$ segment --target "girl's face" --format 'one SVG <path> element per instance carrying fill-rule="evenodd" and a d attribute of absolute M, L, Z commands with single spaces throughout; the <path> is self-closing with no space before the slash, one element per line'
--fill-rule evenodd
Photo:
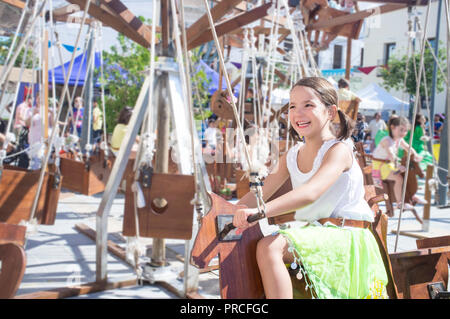
<path fill-rule="evenodd" d="M 291 125 L 298 134 L 307 138 L 321 133 L 325 129 L 329 129 L 329 123 L 335 116 L 336 107 L 327 108 L 322 102 L 316 94 L 316 93 L 312 88 L 301 86 L 296 86 L 290 91 L 289 117 Z"/>
<path fill-rule="evenodd" d="M 391 131 L 392 135 L 395 140 L 403 138 L 406 136 L 408 129 L 405 125 L 399 125 L 397 126 L 391 126 Z"/>

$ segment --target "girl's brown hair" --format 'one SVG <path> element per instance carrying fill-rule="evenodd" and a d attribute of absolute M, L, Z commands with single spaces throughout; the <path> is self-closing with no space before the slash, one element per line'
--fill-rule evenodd
<path fill-rule="evenodd" d="M 396 127 L 402 125 L 406 126 L 407 128 L 410 126 L 410 122 L 409 121 L 406 117 L 400 116 L 394 116 L 390 118 L 387 125 L 388 127 L 389 136 L 392 138 L 393 138 L 391 127 L 392 126 Z"/>
<path fill-rule="evenodd" d="M 299 80 L 292 88 L 299 86 L 309 87 L 315 91 L 320 100 L 327 108 L 333 105 L 338 105 L 338 96 L 336 91 L 332 84 L 325 79 L 320 77 L 306 77 Z M 340 140 L 346 139 L 350 137 L 354 127 L 354 121 L 338 108 L 338 114 L 340 122 L 340 127 L 339 131 L 336 135 L 337 139 Z M 294 128 L 291 125 L 290 131 L 290 135 L 295 139 L 300 139 L 300 138 Z"/>

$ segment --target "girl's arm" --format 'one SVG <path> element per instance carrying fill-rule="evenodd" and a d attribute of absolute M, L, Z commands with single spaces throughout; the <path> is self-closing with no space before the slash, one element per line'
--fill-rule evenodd
<path fill-rule="evenodd" d="M 286 159 L 288 151 L 279 158 L 277 163 L 270 173 L 265 179 L 262 187 L 263 197 L 264 201 L 271 197 L 283 184 L 289 177 L 289 172 L 287 168 Z M 254 208 L 258 206 L 257 205 L 255 195 L 250 191 L 239 200 L 237 204 L 240 205 L 244 205 L 250 208 Z"/>
<path fill-rule="evenodd" d="M 277 198 L 267 203 L 266 204 L 266 217 L 271 217 L 281 215 L 298 209 L 314 202 L 334 184 L 343 172 L 347 170 L 351 167 L 353 159 L 348 147 L 342 143 L 337 143 L 327 152 L 319 169 L 308 182 Z M 243 228 L 250 226 L 247 221 L 247 217 L 257 212 L 256 209 L 241 209 L 236 211 L 233 222 L 236 227 Z"/>
<path fill-rule="evenodd" d="M 411 150 L 411 152 L 417 159 L 419 156 L 415 150 L 411 147 L 411 149 L 409 146 L 404 139 L 401 139 L 399 146 L 405 151 L 407 152 L 410 148 Z"/>

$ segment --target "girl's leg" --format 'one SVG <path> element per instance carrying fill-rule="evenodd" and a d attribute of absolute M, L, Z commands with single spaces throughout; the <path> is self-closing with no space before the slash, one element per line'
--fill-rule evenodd
<path fill-rule="evenodd" d="M 257 249 L 257 262 L 262 278 L 265 294 L 267 299 L 288 299 L 293 297 L 293 290 L 290 276 L 286 267 L 283 257 L 288 257 L 287 249 L 288 247 L 288 243 L 282 235 L 278 234 L 279 235 L 265 237 L 258 242 Z"/>

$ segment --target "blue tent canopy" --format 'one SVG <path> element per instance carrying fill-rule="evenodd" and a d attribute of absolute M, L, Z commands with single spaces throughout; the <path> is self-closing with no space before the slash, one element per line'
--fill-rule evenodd
<path fill-rule="evenodd" d="M 77 82 L 78 77 L 78 86 L 81 87 L 83 86 L 86 78 L 87 70 L 86 66 L 88 57 L 86 53 L 82 62 L 83 54 L 80 54 L 75 58 L 68 84 L 74 86 Z M 54 71 L 55 81 L 56 84 L 64 84 L 65 82 L 64 75 L 67 75 L 68 71 L 69 71 L 70 61 L 69 61 L 64 64 L 54 68 L 53 70 L 48 70 L 49 81 L 51 84 L 52 80 L 52 74 Z M 100 53 L 96 51 L 95 56 L 95 62 L 94 66 L 96 69 L 100 67 Z M 95 87 L 101 87 L 98 79 L 95 84 Z"/>
<path fill-rule="evenodd" d="M 205 72 L 206 76 L 209 81 L 208 93 L 211 95 L 218 89 L 219 85 L 219 73 L 215 71 L 211 68 L 202 60 L 201 59 L 199 63 L 197 66 L 197 73 L 201 70 Z M 234 91 L 235 97 L 239 95 L 240 88 L 240 84 L 239 84 L 234 87 Z M 222 90 L 227 90 L 227 86 L 226 81 L 224 76 L 222 79 Z"/>

